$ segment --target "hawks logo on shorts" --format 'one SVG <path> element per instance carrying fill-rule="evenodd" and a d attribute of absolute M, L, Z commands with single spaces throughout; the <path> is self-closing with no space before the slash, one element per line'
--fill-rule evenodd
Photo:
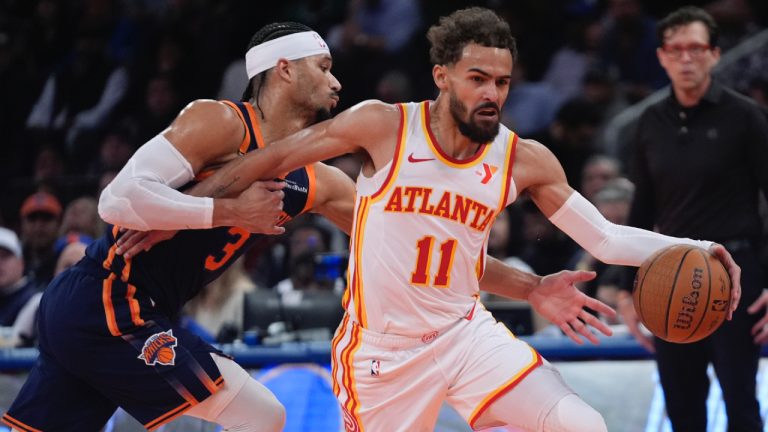
<path fill-rule="evenodd" d="M 138 358 L 143 360 L 149 366 L 154 366 L 155 364 L 168 365 L 174 365 L 176 354 L 174 349 L 177 345 L 177 339 L 173 334 L 171 329 L 167 331 L 154 334 L 147 339 L 142 349 L 142 353 Z"/>

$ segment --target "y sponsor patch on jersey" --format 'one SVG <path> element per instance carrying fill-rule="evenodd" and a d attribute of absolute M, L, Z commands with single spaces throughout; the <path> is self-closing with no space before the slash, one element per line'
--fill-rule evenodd
<path fill-rule="evenodd" d="M 482 170 L 475 171 L 475 174 L 481 177 L 481 184 L 487 184 L 491 180 L 497 171 L 498 167 L 484 163 L 482 165 Z"/>
<path fill-rule="evenodd" d="M 167 331 L 154 334 L 147 339 L 138 358 L 142 360 L 149 366 L 153 366 L 157 364 L 166 365 L 174 365 L 176 355 L 175 348 L 178 342 L 176 337 L 172 334 L 172 328 Z"/>

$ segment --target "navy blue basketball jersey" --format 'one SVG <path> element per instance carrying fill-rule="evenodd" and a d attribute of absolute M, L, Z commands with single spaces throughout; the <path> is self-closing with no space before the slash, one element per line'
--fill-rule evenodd
<path fill-rule="evenodd" d="M 105 235 L 87 248 L 85 256 L 120 278 L 123 282 L 137 287 L 152 298 L 158 308 L 170 316 L 175 316 L 184 304 L 198 293 L 204 286 L 218 277 L 238 258 L 265 235 L 252 234 L 239 227 L 222 227 L 207 229 L 179 231 L 174 238 L 156 245 L 149 251 L 143 252 L 128 260 L 115 254 L 115 242 L 119 227 L 109 226 Z M 314 195 L 315 180 L 313 166 L 308 166 L 291 172 L 283 179 L 286 183 L 284 190 L 283 213 L 278 223 L 283 224 L 311 208 Z M 247 133 L 239 149 L 241 154 L 264 147 L 251 104 L 226 102 L 236 109 L 246 127 Z"/>

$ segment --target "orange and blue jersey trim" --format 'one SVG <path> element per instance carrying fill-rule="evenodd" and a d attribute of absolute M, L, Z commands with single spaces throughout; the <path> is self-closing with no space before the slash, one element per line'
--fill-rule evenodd
<path fill-rule="evenodd" d="M 16 429 L 25 432 L 42 432 L 41 430 L 30 426 L 12 417 L 6 413 L 0 419 L 0 423 L 3 423 L 7 425 L 12 429 Z"/>
<path fill-rule="evenodd" d="M 174 386 L 179 394 L 185 399 L 185 402 L 152 420 L 143 425 L 146 429 L 152 431 L 172 421 L 182 415 L 188 410 L 200 402 L 184 387 Z M 219 377 L 214 383 L 206 374 L 204 378 L 198 375 L 198 376 L 209 391 L 211 395 L 215 393 L 223 387 L 224 381 L 223 377 Z"/>

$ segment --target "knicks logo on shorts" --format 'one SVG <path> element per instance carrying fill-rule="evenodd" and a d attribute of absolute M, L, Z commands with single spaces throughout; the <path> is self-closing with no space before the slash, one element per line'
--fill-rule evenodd
<path fill-rule="evenodd" d="M 157 364 L 166 365 L 174 365 L 175 361 L 176 353 L 174 348 L 177 346 L 177 338 L 172 333 L 172 329 L 167 331 L 154 334 L 147 339 L 142 349 L 142 354 L 137 357 L 144 361 L 147 366 L 153 366 Z"/>

